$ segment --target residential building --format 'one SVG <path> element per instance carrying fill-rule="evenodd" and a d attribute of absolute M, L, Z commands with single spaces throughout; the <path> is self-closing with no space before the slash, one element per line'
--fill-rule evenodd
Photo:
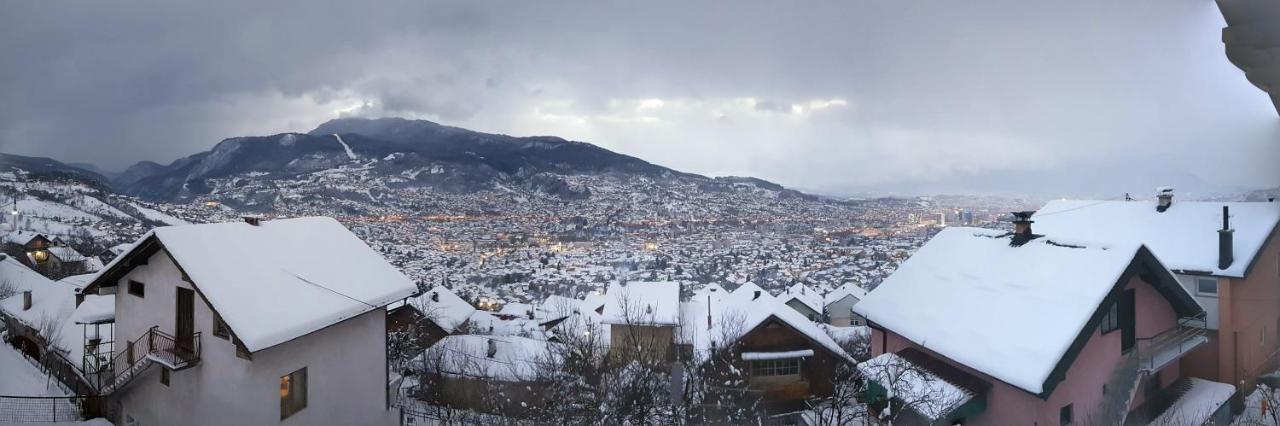
<path fill-rule="evenodd" d="M 823 309 L 829 324 L 836 326 L 862 326 L 866 324 L 865 318 L 853 312 L 853 307 L 862 299 L 866 297 L 867 291 L 856 283 L 850 282 L 842 285 L 824 295 L 824 305 Z"/>
<path fill-rule="evenodd" d="M 1143 244 L 1171 269 L 1178 281 L 1206 309 L 1210 343 L 1184 361 L 1183 368 L 1188 375 L 1239 386 L 1240 394 L 1247 394 L 1252 390 L 1258 376 L 1276 370 L 1280 347 L 1280 261 L 1280 202 L 1204 202 L 1174 201 L 1172 190 L 1161 193 L 1155 201 L 1052 201 L 1034 215 L 1037 230 L 1056 235 L 1098 241 L 1123 241 Z"/>
<path fill-rule="evenodd" d="M 1136 243 L 1097 243 L 1032 233 L 1027 211 L 1020 215 L 1014 232 L 955 227 L 942 230 L 854 308 L 872 327 L 872 358 L 857 367 L 871 382 L 868 395 L 876 409 L 890 403 L 905 424 L 908 417 L 922 424 L 1116 424 L 1147 421 L 1171 410 L 1183 409 L 1182 390 L 1202 384 L 1185 378 L 1179 360 L 1208 341 L 1203 332 L 1204 310 L 1148 248 Z M 1213 415 L 1222 416 L 1227 396 L 1191 411 L 1197 418 L 1178 420 L 1198 424 Z"/>
<path fill-rule="evenodd" d="M 311 217 L 275 220 L 248 218 L 243 222 L 160 227 L 143 236 L 85 287 L 86 294 L 115 294 L 116 351 L 100 390 L 116 402 L 123 424 L 158 425 L 181 419 L 184 424 L 393 424 L 396 416 L 390 408 L 386 338 L 386 305 L 414 294 L 415 284 L 332 218 Z"/>

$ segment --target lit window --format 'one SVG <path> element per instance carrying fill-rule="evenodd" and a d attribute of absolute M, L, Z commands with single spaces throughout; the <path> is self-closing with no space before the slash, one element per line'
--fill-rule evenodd
<path fill-rule="evenodd" d="M 1196 281 L 1196 290 L 1198 295 L 1215 297 L 1218 296 L 1218 281 L 1213 278 L 1198 278 Z"/>
<path fill-rule="evenodd" d="M 307 400 L 307 372 L 305 367 L 301 369 L 280 378 L 280 390 L 281 418 L 282 420 L 306 408 Z"/>
<path fill-rule="evenodd" d="M 128 284 L 128 293 L 141 298 L 145 297 L 145 285 L 140 282 L 130 280 Z"/>
<path fill-rule="evenodd" d="M 774 376 L 795 375 L 799 374 L 801 358 L 786 358 L 788 359 L 765 360 L 757 360 L 751 362 L 751 372 L 752 376 Z"/>
<path fill-rule="evenodd" d="M 1109 308 L 1101 323 L 1101 332 L 1105 334 L 1115 330 L 1119 328 L 1118 315 L 1118 303 L 1112 303 Z"/>
<path fill-rule="evenodd" d="M 48 260 L 48 252 L 44 250 L 37 250 L 31 253 L 32 257 L 36 262 L 44 262 Z"/>

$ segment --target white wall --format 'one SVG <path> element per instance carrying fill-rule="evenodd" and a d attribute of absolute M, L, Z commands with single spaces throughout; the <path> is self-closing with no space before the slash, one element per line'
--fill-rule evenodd
<path fill-rule="evenodd" d="M 236 357 L 234 345 L 228 340 L 212 336 L 212 310 L 198 294 L 195 306 L 195 330 L 201 333 L 202 359 L 197 366 L 172 373 L 169 387 L 160 383 L 160 365 L 154 365 L 118 393 L 124 413 L 142 425 L 182 424 L 187 425 L 268 424 L 325 425 L 396 424 L 396 413 L 386 410 L 385 310 L 377 309 L 293 340 L 255 353 L 251 361 Z M 176 287 L 190 288 L 166 254 L 160 252 L 121 280 L 117 298 L 117 334 L 122 340 L 117 346 L 118 351 L 124 351 L 123 339 L 135 339 L 153 325 L 170 334 L 174 332 Z M 280 417 L 279 378 L 303 367 L 308 369 L 308 407 L 282 421 Z M 130 278 L 147 284 L 145 299 L 130 295 L 126 288 Z"/>
<path fill-rule="evenodd" d="M 1215 330 L 1219 329 L 1219 302 L 1218 297 L 1198 295 L 1196 291 L 1196 278 L 1209 278 L 1217 280 L 1217 277 L 1209 277 L 1189 275 L 1174 274 L 1178 281 L 1189 294 L 1197 300 L 1206 312 L 1206 323 L 1208 329 Z"/>

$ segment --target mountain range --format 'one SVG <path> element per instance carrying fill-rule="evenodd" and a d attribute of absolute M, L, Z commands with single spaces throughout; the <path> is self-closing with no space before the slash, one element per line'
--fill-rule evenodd
<path fill-rule="evenodd" d="M 567 200 L 590 198 L 592 188 L 573 178 L 582 176 L 619 181 L 641 179 L 647 182 L 692 183 L 711 190 L 741 184 L 790 196 L 806 195 L 760 179 L 732 177 L 711 178 L 674 170 L 586 143 L 548 136 L 520 137 L 478 132 L 426 121 L 397 118 L 342 118 L 326 122 L 309 132 L 230 138 L 221 141 L 207 151 L 196 153 L 165 165 L 142 160 L 118 174 L 104 173 L 91 165 L 65 164 L 49 159 L 8 155 L 0 160 L 24 165 L 23 169 L 56 172 L 107 185 L 116 192 L 155 202 L 184 202 L 199 198 L 226 199 L 233 204 L 263 204 L 279 197 L 279 191 L 270 190 L 287 182 L 334 181 L 333 174 L 342 175 L 338 186 L 349 187 L 351 183 L 375 182 L 379 188 L 428 188 L 435 191 L 464 194 L 488 190 L 517 188 Z M 368 192 L 368 187 L 353 192 Z"/>

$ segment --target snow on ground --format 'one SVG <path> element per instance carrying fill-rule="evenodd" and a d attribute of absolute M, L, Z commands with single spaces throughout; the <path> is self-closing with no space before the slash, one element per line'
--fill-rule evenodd
<path fill-rule="evenodd" d="M 114 426 L 111 422 L 101 418 L 98 418 L 89 420 L 70 422 L 12 422 L 0 421 L 0 426 Z"/>
<path fill-rule="evenodd" d="M 1191 389 L 1178 398 L 1175 404 L 1154 420 L 1151 424 L 1162 425 L 1171 425 L 1180 424 L 1195 425 L 1204 424 L 1215 411 L 1228 401 L 1235 392 L 1233 385 L 1195 378 L 1189 378 Z"/>
<path fill-rule="evenodd" d="M 163 223 L 167 225 L 189 225 L 190 223 L 184 220 L 176 218 L 156 210 L 144 207 L 136 203 L 131 204 L 147 219 Z"/>
<path fill-rule="evenodd" d="M 17 209 L 23 217 L 57 218 L 62 219 L 95 221 L 102 220 L 99 216 L 88 213 L 67 205 L 55 202 L 41 200 L 31 197 L 26 197 L 17 201 Z"/>
<path fill-rule="evenodd" d="M 56 381 L 52 380 L 34 365 L 20 352 L 12 346 L 0 344 L 0 377 L 4 378 L 0 383 L 0 395 L 9 396 L 68 396 L 58 386 Z"/>
<path fill-rule="evenodd" d="M 1273 406 L 1267 407 L 1264 414 L 1263 402 L 1267 394 L 1275 391 L 1263 385 L 1261 385 L 1246 397 L 1244 410 L 1233 420 L 1232 425 L 1241 426 L 1276 426 L 1280 424 L 1276 419 L 1274 411 L 1277 407 Z M 1274 396 L 1271 400 L 1275 400 Z"/>

